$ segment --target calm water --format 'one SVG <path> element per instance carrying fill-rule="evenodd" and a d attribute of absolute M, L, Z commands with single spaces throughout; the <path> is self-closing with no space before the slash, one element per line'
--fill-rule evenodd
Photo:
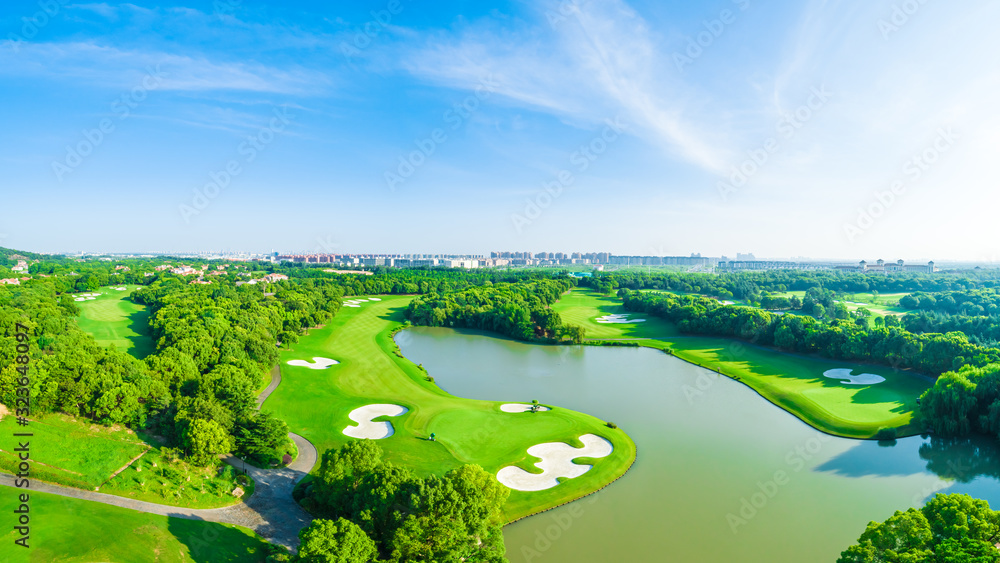
<path fill-rule="evenodd" d="M 488 400 L 539 401 L 585 412 L 616 423 L 630 434 L 638 446 L 638 461 L 624 478 L 597 494 L 504 528 L 509 559 L 514 562 L 739 562 L 798 563 L 831 562 L 860 535 L 869 520 L 884 520 L 896 510 L 918 505 L 935 492 L 964 492 L 990 501 L 994 508 L 1000 507 L 1000 451 L 987 442 L 910 438 L 889 445 L 827 437 L 762 399 L 749 388 L 659 352 L 647 349 L 537 346 L 445 329 L 413 328 L 396 337 L 406 357 L 425 366 L 441 387 L 455 395 Z"/>

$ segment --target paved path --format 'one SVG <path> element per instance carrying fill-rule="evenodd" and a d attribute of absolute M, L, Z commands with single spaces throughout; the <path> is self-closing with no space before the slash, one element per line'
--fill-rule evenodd
<path fill-rule="evenodd" d="M 286 467 L 275 469 L 260 469 L 243 463 L 241 459 L 234 456 L 226 456 L 223 461 L 241 470 L 245 468 L 250 477 L 255 481 L 255 492 L 246 502 L 229 507 L 214 509 L 191 509 L 164 505 L 32 480 L 31 490 L 101 503 L 158 515 L 239 525 L 251 529 L 268 541 L 296 550 L 299 544 L 298 532 L 309 524 L 313 518 L 292 499 L 292 491 L 296 483 L 306 476 L 316 464 L 318 457 L 317 449 L 305 438 L 293 433 L 288 433 L 298 449 L 298 457 Z M 281 380 L 280 371 L 275 371 L 271 383 L 258 399 L 258 407 L 277 387 Z M 0 485 L 14 487 L 15 476 L 0 472 Z"/>

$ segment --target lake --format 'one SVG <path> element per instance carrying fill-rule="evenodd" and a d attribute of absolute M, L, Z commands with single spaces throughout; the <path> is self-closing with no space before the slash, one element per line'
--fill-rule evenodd
<path fill-rule="evenodd" d="M 476 333 L 439 328 L 414 327 L 395 337 L 406 358 L 423 365 L 442 388 L 457 396 L 488 400 L 541 402 L 585 412 L 620 425 L 636 442 L 639 457 L 626 476 L 594 495 L 505 527 L 508 558 L 515 563 L 536 561 L 576 563 L 593 561 L 744 562 L 795 563 L 832 561 L 863 532 L 869 520 L 884 520 L 897 510 L 920 505 L 935 492 L 964 492 L 1000 506 L 1000 450 L 989 440 L 949 440 L 915 437 L 889 444 L 836 438 L 819 433 L 741 384 L 658 351 L 644 348 L 532 345 Z"/>

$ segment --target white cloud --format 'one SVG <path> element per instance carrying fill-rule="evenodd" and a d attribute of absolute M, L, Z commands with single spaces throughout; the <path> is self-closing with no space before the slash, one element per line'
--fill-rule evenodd
<path fill-rule="evenodd" d="M 582 120 L 595 124 L 617 116 L 633 127 L 631 131 L 662 145 L 671 154 L 705 169 L 719 172 L 728 160 L 726 146 L 722 138 L 703 126 L 712 117 L 702 114 L 693 92 L 680 79 L 669 54 L 658 52 L 659 40 L 641 16 L 620 0 L 587 4 L 575 15 L 550 27 L 541 14 L 534 28 L 515 31 L 497 29 L 484 21 L 454 35 L 442 34 L 426 39 L 426 44 L 405 55 L 403 66 L 418 77 L 449 87 L 472 88 L 485 77 L 492 76 L 499 84 L 498 93 L 515 103 L 573 120 Z"/>
<path fill-rule="evenodd" d="M 96 87 L 131 88 L 140 83 L 151 70 L 160 69 L 166 76 L 157 89 L 191 91 L 230 90 L 271 93 L 306 94 L 318 92 L 329 86 L 330 81 L 327 74 L 298 67 L 278 68 L 257 63 L 213 60 L 203 55 L 186 55 L 157 51 L 130 50 L 88 42 L 67 43 L 27 43 L 21 46 L 19 52 L 3 51 L 0 57 L 0 75 L 31 76 L 61 81 L 71 80 L 76 84 L 84 82 Z"/>

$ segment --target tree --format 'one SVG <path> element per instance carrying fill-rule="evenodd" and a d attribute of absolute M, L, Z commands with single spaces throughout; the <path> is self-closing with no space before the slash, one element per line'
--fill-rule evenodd
<path fill-rule="evenodd" d="M 367 563 L 375 559 L 378 553 L 375 542 L 357 525 L 341 517 L 334 521 L 321 519 L 315 520 L 306 528 L 300 531 L 299 536 L 301 543 L 299 554 L 299 561 L 323 563 Z"/>
<path fill-rule="evenodd" d="M 843 552 L 837 563 L 1000 563 L 1000 552 L 993 546 L 1000 537 L 1000 513 L 991 510 L 987 502 L 959 494 L 942 495 L 938 494 L 921 509 L 910 509 L 905 512 L 897 512 L 883 523 L 871 522 L 857 543 Z"/>
<path fill-rule="evenodd" d="M 214 420 L 197 419 L 190 424 L 184 437 L 184 442 L 193 462 L 199 465 L 208 465 L 212 463 L 217 455 L 228 452 L 232 446 L 230 438 L 225 429 Z"/>

